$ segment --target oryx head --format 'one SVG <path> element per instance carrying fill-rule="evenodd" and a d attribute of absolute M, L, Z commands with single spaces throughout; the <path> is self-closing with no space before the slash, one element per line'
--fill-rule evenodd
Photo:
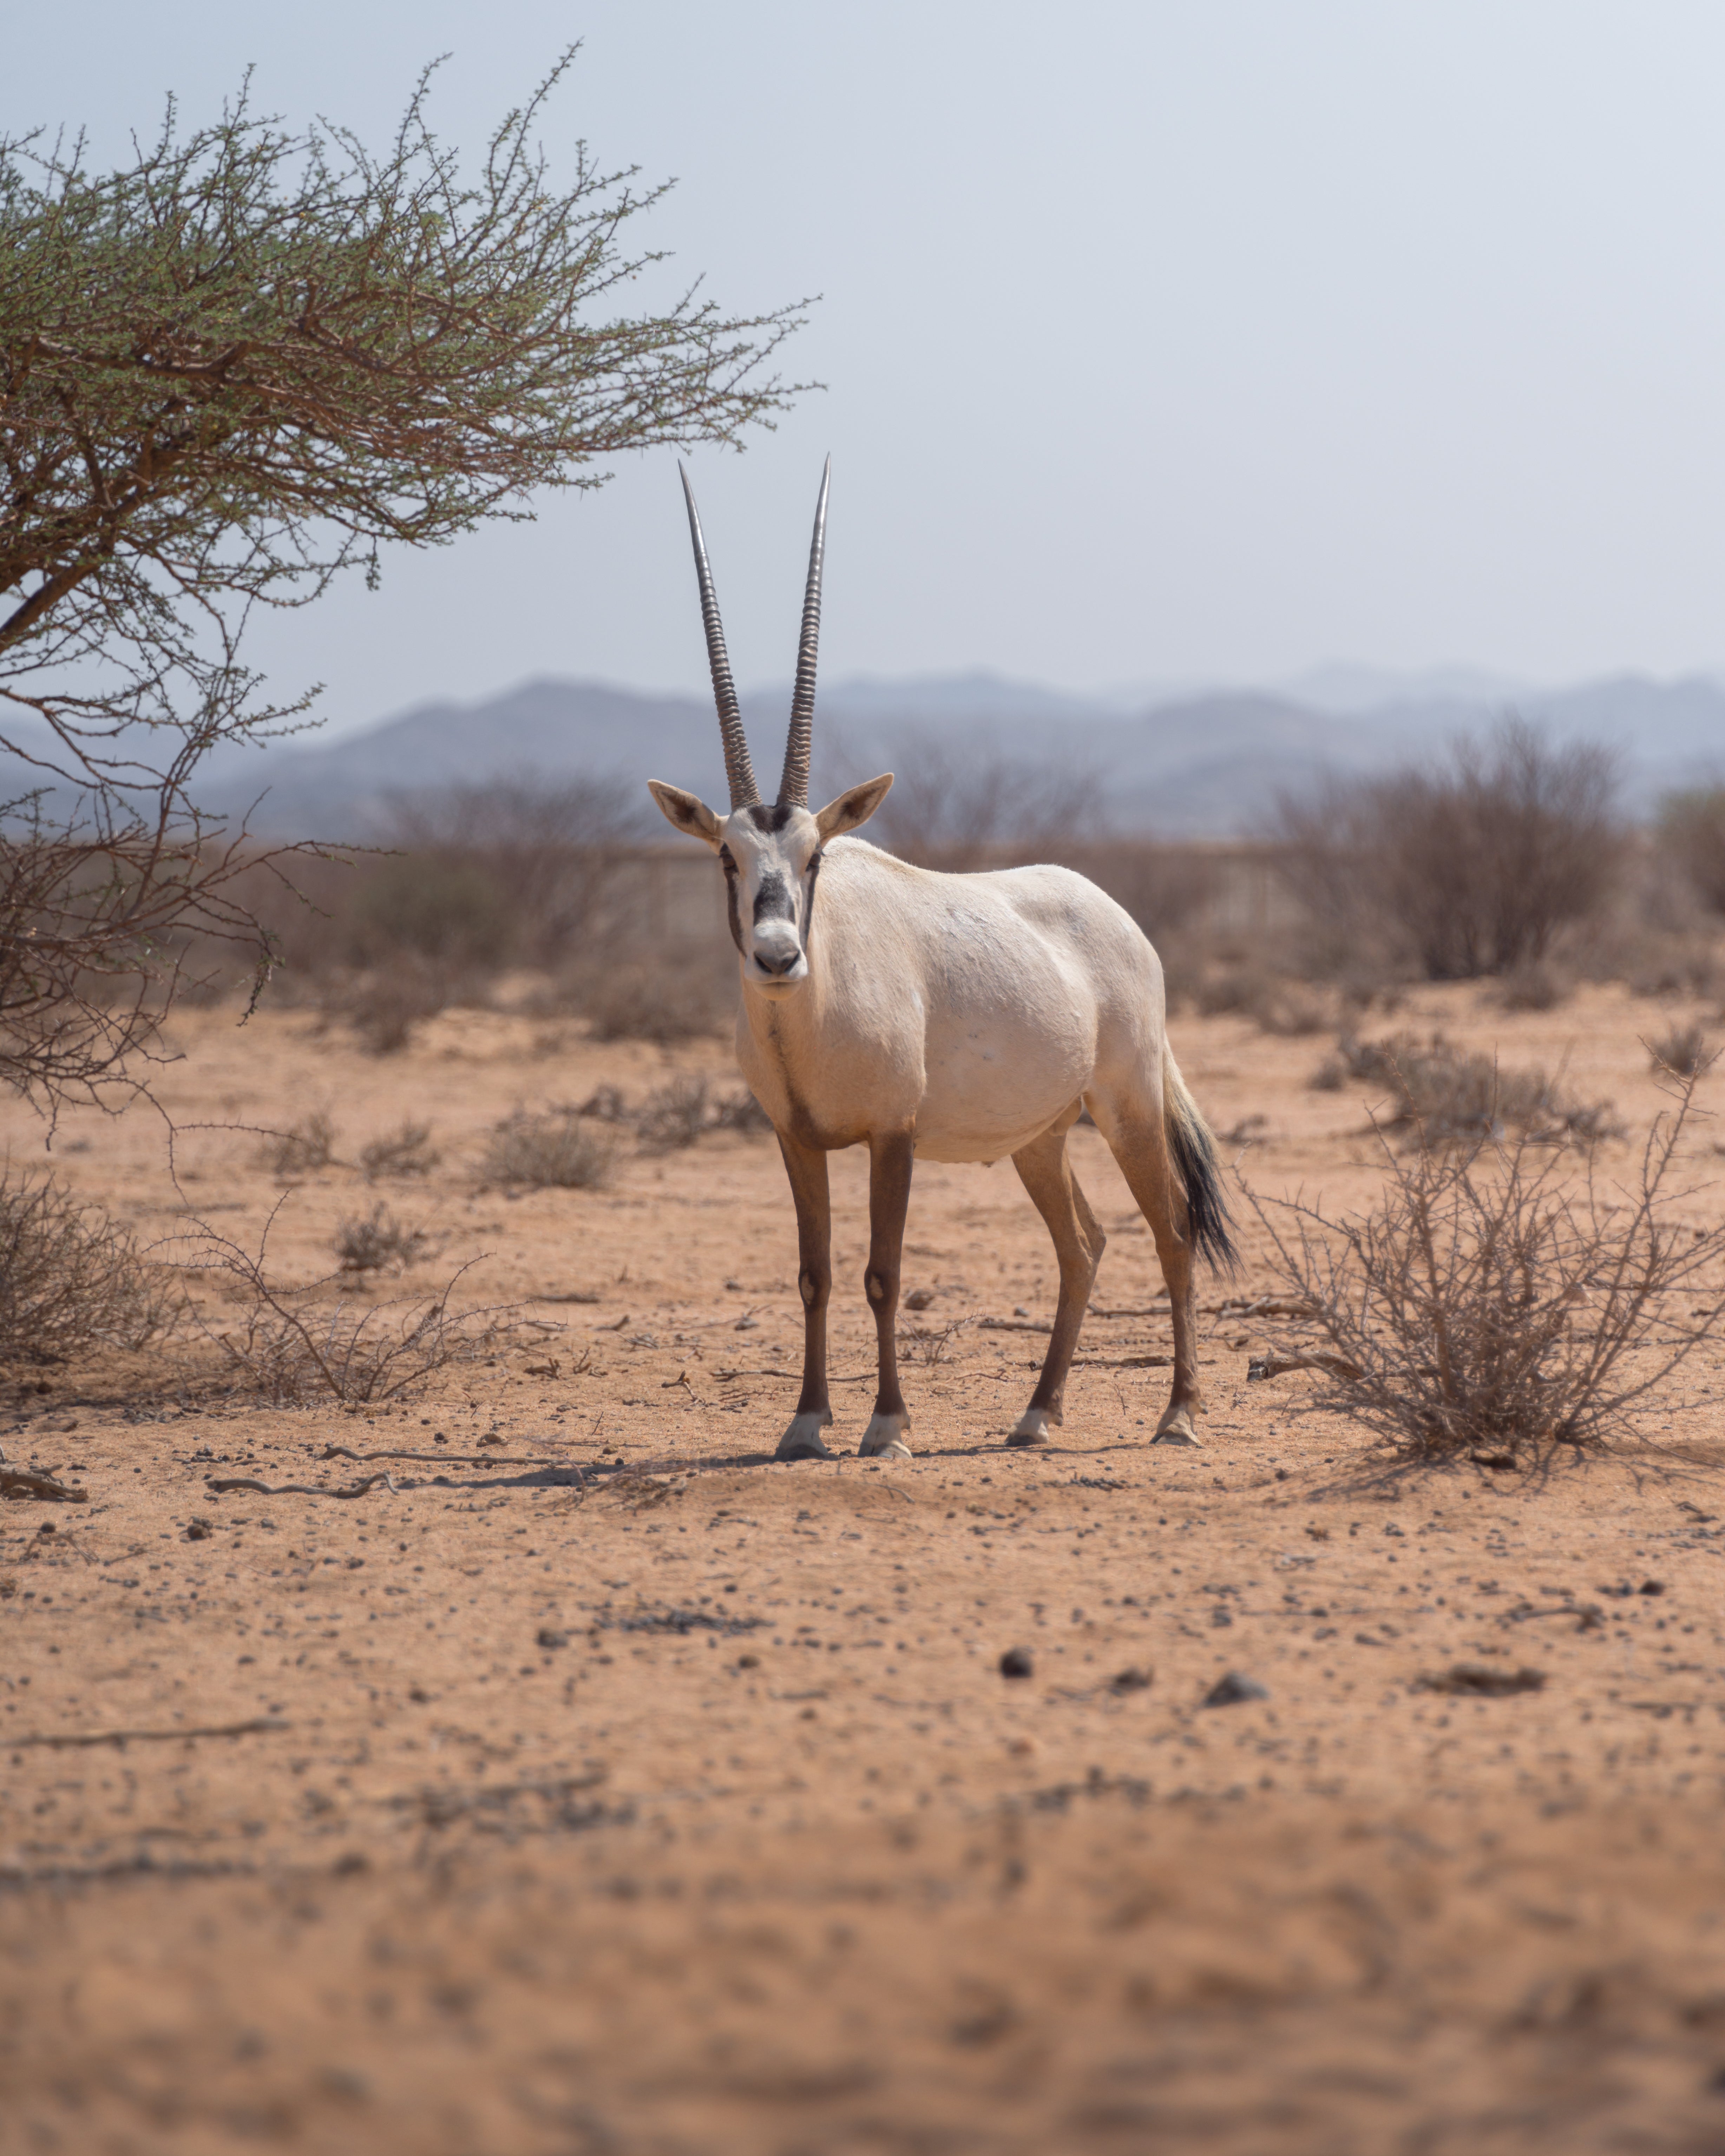
<path fill-rule="evenodd" d="M 731 932 L 741 954 L 744 983 L 770 995 L 788 995 L 808 977 L 809 937 L 822 848 L 826 840 L 860 826 L 873 814 L 893 783 L 890 773 L 852 788 L 815 813 L 807 804 L 815 686 L 825 516 L 831 459 L 828 459 L 817 507 L 783 778 L 775 804 L 764 804 L 752 771 L 700 522 L 685 470 L 682 475 L 731 798 L 731 814 L 721 818 L 691 793 L 655 780 L 649 789 L 672 824 L 707 843 L 718 854 L 726 877 Z"/>

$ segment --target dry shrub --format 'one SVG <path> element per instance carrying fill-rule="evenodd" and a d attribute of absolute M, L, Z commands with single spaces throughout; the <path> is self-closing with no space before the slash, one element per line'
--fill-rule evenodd
<path fill-rule="evenodd" d="M 709 1126 L 711 1101 L 708 1081 L 701 1075 L 680 1075 L 649 1094 L 632 1119 L 643 1151 L 659 1152 L 690 1147 Z"/>
<path fill-rule="evenodd" d="M 340 1019 L 351 1026 L 365 1051 L 379 1056 L 400 1053 L 411 1044 L 414 1026 L 444 1010 L 452 999 L 452 979 L 444 969 L 410 954 L 385 969 L 356 976 L 340 976 L 327 987 L 319 1002 L 325 1016 Z"/>
<path fill-rule="evenodd" d="M 1001 757 L 973 745 L 952 753 L 923 737 L 895 744 L 892 767 L 897 773 L 893 788 L 870 823 L 873 841 L 902 859 L 936 870 L 961 871 L 1063 859 L 1095 823 L 1096 774 L 1075 764 Z"/>
<path fill-rule="evenodd" d="M 694 966 L 677 969 L 625 965 L 607 972 L 602 978 L 572 990 L 573 1000 L 588 1020 L 592 1035 L 597 1040 L 639 1040 L 665 1045 L 716 1034 L 731 1018 L 735 1002 L 734 983 L 721 980 L 715 968 Z"/>
<path fill-rule="evenodd" d="M 710 1127 L 716 1131 L 727 1131 L 751 1136 L 768 1134 L 774 1127 L 769 1116 L 747 1087 L 738 1087 L 712 1099 Z"/>
<path fill-rule="evenodd" d="M 490 1182 L 537 1188 L 598 1188 L 608 1184 L 614 1172 L 617 1153 L 615 1141 L 606 1132 L 592 1131 L 574 1111 L 566 1110 L 535 1116 L 519 1110 L 493 1127 L 483 1160 L 485 1175 Z"/>
<path fill-rule="evenodd" d="M 1707 1033 L 1699 1023 L 1675 1028 L 1648 1044 L 1651 1062 L 1655 1071 L 1664 1070 L 1681 1079 L 1692 1079 L 1702 1074 L 1712 1060 L 1712 1053 Z"/>
<path fill-rule="evenodd" d="M 314 1111 L 286 1132 L 274 1135 L 264 1148 L 264 1164 L 277 1177 L 299 1177 L 336 1164 L 336 1131 L 326 1111 Z"/>
<path fill-rule="evenodd" d="M 360 1166 L 367 1181 L 424 1177 L 432 1173 L 440 1163 L 441 1155 L 431 1144 L 429 1126 L 405 1120 L 396 1132 L 367 1143 L 360 1152 Z"/>
<path fill-rule="evenodd" d="M 1587 743 L 1553 748 L 1534 727 L 1511 718 L 1485 742 L 1458 741 L 1443 763 L 1378 778 L 1337 781 L 1312 799 L 1283 798 L 1276 814 L 1282 871 L 1308 911 L 1317 932 L 1338 949 L 1387 948 L 1436 980 L 1502 975 L 1543 961 L 1558 932 L 1599 916 L 1615 891 L 1626 849 L 1615 811 L 1615 767 L 1610 752 Z"/>
<path fill-rule="evenodd" d="M 160 1270 L 139 1253 L 131 1236 L 98 1207 L 84 1205 L 49 1177 L 15 1176 L 9 1167 L 0 1172 L 0 1361 L 39 1365 L 58 1363 L 97 1345 L 139 1348 L 170 1329 L 179 1310 L 179 1299 L 162 1286 Z"/>
<path fill-rule="evenodd" d="M 410 1227 L 396 1218 L 380 1200 L 369 1214 L 341 1222 L 332 1241 L 341 1273 L 362 1275 L 388 1270 L 403 1270 L 431 1254 L 434 1246 L 432 1235 L 422 1229 Z"/>
<path fill-rule="evenodd" d="M 1497 983 L 1494 998 L 1501 1008 L 1508 1012 L 1541 1013 L 1557 1008 L 1574 993 L 1574 983 L 1563 971 L 1543 960 L 1531 960 L 1506 971 Z"/>
<path fill-rule="evenodd" d="M 1464 1151 L 1386 1155 L 1385 1190 L 1369 1214 L 1337 1219 L 1303 1202 L 1252 1199 L 1289 1289 L 1307 1308 L 1311 1331 L 1280 1367 L 1316 1370 L 1315 1406 L 1343 1412 L 1391 1442 L 1404 1458 L 1432 1462 L 1473 1455 L 1489 1465 L 1540 1466 L 1560 1446 L 1597 1445 L 1714 1333 L 1725 1302 L 1715 1271 L 1725 1255 L 1725 1226 L 1701 1230 L 1675 1217 L 1692 1191 L 1673 1186 L 1676 1158 L 1692 1111 L 1693 1078 L 1677 1088 L 1675 1111 L 1659 1118 L 1645 1144 L 1635 1186 L 1602 1185 L 1591 1163 L 1579 1179 L 1528 1138 Z"/>
<path fill-rule="evenodd" d="M 1512 1131 L 1538 1144 L 1589 1146 L 1622 1132 L 1609 1103 L 1576 1103 L 1542 1069 L 1504 1072 L 1491 1056 L 1459 1049 L 1435 1033 L 1425 1041 L 1409 1033 L 1373 1041 L 1343 1037 L 1334 1061 L 1322 1067 L 1312 1082 L 1321 1090 L 1336 1090 L 1348 1078 L 1389 1086 L 1394 1104 L 1383 1127 L 1403 1131 L 1417 1144 L 1428 1148 L 1496 1142 Z"/>
<path fill-rule="evenodd" d="M 240 1314 L 234 1322 L 219 1327 L 203 1316 L 197 1321 L 205 1337 L 221 1351 L 238 1390 L 275 1406 L 295 1404 L 327 1395 L 353 1406 L 395 1397 L 444 1367 L 494 1355 L 514 1329 L 512 1306 L 450 1310 L 450 1301 L 469 1267 L 464 1265 L 435 1295 L 378 1304 L 361 1312 L 341 1300 L 327 1301 L 328 1279 L 293 1288 L 273 1280 L 268 1270 L 267 1245 L 277 1214 L 272 1213 L 255 1254 L 199 1219 L 192 1223 L 198 1244 L 187 1269 L 218 1276 Z"/>
<path fill-rule="evenodd" d="M 1660 805 L 1659 831 L 1662 854 L 1680 868 L 1702 905 L 1714 914 L 1725 914 L 1725 787 L 1714 787 L 1672 794 Z"/>
<path fill-rule="evenodd" d="M 702 1136 L 719 1130 L 762 1134 L 772 1128 L 771 1121 L 746 1087 L 721 1094 L 713 1091 L 706 1077 L 685 1075 L 648 1095 L 639 1108 L 632 1111 L 619 1108 L 610 1119 L 632 1123 L 643 1152 L 660 1152 L 691 1147 Z"/>

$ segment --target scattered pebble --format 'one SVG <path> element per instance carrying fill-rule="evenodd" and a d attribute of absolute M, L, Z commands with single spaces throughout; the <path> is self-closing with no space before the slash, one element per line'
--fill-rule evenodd
<path fill-rule="evenodd" d="M 1214 1707 L 1268 1699 L 1271 1696 L 1267 1688 L 1254 1679 L 1237 1672 L 1229 1672 L 1218 1681 L 1205 1696 L 1202 1702 L 1204 1707 Z"/>
<path fill-rule="evenodd" d="M 1029 1650 L 1021 1647 L 1014 1647 L 1003 1653 L 999 1665 L 1001 1676 L 1010 1679 L 1029 1678 L 1034 1673 L 1034 1659 Z"/>
<path fill-rule="evenodd" d="M 536 1635 L 536 1644 L 542 1649 L 559 1649 L 567 1645 L 569 1638 L 567 1631 L 548 1626 L 540 1628 Z"/>

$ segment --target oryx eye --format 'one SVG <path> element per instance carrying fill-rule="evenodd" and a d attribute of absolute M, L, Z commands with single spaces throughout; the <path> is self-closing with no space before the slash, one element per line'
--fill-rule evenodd
<path fill-rule="evenodd" d="M 735 875 L 737 872 L 737 864 L 727 845 L 721 844 L 719 855 L 722 869 L 727 875 Z"/>

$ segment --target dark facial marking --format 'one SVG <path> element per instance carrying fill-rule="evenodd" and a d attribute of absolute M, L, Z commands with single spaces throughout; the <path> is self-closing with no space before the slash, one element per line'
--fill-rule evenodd
<path fill-rule="evenodd" d="M 814 910 L 817 882 L 823 859 L 823 854 L 818 850 L 811 858 L 807 869 L 807 892 L 803 938 L 805 954 L 811 949 Z"/>
<path fill-rule="evenodd" d="M 738 901 L 738 874 L 736 862 L 727 846 L 721 845 L 720 860 L 726 877 L 728 923 L 733 942 L 741 954 L 745 949 L 741 926 Z"/>
<path fill-rule="evenodd" d="M 757 926 L 769 919 L 782 918 L 795 921 L 795 910 L 786 880 L 778 870 L 770 869 L 763 872 L 753 906 L 753 921 Z"/>
<path fill-rule="evenodd" d="M 757 803 L 747 807 L 741 812 L 747 815 L 758 830 L 766 834 L 775 834 L 783 830 L 794 812 L 791 805 L 784 803 L 767 804 Z"/>

